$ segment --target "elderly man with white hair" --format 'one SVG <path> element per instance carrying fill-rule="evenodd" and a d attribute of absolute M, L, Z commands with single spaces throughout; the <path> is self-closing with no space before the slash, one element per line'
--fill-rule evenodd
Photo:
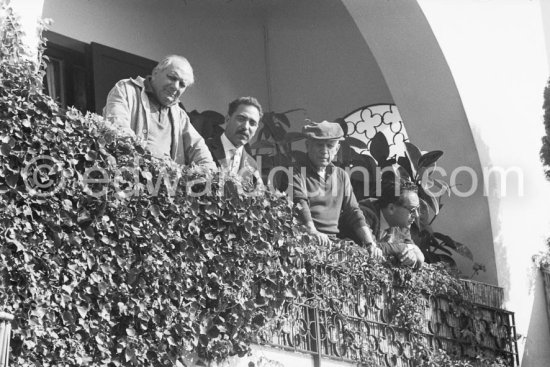
<path fill-rule="evenodd" d="M 179 164 L 185 165 L 194 164 L 215 168 L 211 154 L 204 140 L 191 124 L 188 115 L 178 103 L 183 93 L 194 81 L 193 69 L 185 57 L 175 55 L 171 55 L 164 58 L 153 70 L 151 76 L 125 79 L 118 82 L 109 93 L 104 111 L 104 117 L 126 131 L 132 133 L 145 140 L 147 149 L 156 157 L 169 157 Z"/>

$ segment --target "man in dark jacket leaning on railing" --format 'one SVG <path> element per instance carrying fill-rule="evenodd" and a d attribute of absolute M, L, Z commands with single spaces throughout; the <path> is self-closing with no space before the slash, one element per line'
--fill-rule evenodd
<path fill-rule="evenodd" d="M 359 204 L 367 223 L 371 229 L 376 240 L 383 250 L 385 254 L 389 253 L 397 255 L 397 259 L 404 265 L 411 266 L 419 268 L 424 262 L 424 256 L 420 249 L 414 243 L 410 234 L 410 226 L 417 219 L 420 205 L 416 184 L 403 180 L 392 174 L 384 176 L 381 187 L 381 196 L 377 199 L 362 199 Z"/>

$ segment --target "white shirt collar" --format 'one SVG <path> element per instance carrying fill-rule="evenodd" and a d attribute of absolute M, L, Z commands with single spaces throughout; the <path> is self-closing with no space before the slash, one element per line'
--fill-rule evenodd
<path fill-rule="evenodd" d="M 230 169 L 232 172 L 237 173 L 239 168 L 243 150 L 244 146 L 241 146 L 237 149 L 232 142 L 228 138 L 224 132 L 221 136 L 221 140 L 224 150 L 227 163 Z M 233 161 L 235 163 L 232 165 Z"/>

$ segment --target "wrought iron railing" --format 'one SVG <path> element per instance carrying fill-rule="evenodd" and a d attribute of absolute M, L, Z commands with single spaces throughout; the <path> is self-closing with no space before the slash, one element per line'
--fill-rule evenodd
<path fill-rule="evenodd" d="M 4 312 L 0 312 L 0 367 L 4 367 L 8 366 L 8 362 L 10 346 L 11 330 L 11 322 L 14 318 L 13 315 Z"/>
<path fill-rule="evenodd" d="M 340 312 L 336 313 L 318 298 L 325 292 L 328 298 L 329 288 L 317 291 L 316 297 L 304 297 L 292 303 L 287 303 L 281 313 L 285 315 L 281 324 L 273 330 L 269 337 L 268 344 L 292 351 L 313 354 L 317 367 L 326 358 L 377 366 L 414 366 L 415 347 L 421 344 L 432 350 L 443 349 L 452 359 L 465 359 L 483 355 L 487 358 L 499 357 L 504 360 L 511 366 L 519 366 L 516 338 L 514 313 L 502 309 L 502 288 L 471 281 L 462 281 L 463 291 L 463 301 L 459 302 L 444 296 L 430 297 L 423 294 L 418 295 L 424 312 L 420 323 L 414 332 L 397 325 L 393 317 L 391 307 L 392 302 L 387 292 L 377 297 L 369 297 L 367 291 L 358 285 L 355 294 L 350 295 L 344 302 Z M 311 273 L 312 278 L 327 270 L 317 269 Z"/>

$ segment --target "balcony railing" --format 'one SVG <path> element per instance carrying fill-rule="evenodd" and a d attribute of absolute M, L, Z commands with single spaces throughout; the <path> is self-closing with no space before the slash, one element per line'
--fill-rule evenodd
<path fill-rule="evenodd" d="M 0 367 L 4 367 L 8 366 L 8 361 L 10 344 L 11 328 L 11 322 L 14 318 L 13 315 L 4 312 L 0 312 Z"/>
<path fill-rule="evenodd" d="M 423 345 L 432 350 L 444 350 L 453 359 L 469 359 L 475 362 L 477 356 L 492 359 L 498 357 L 511 366 L 519 365 L 514 314 L 502 308 L 502 288 L 468 280 L 462 280 L 462 300 L 458 301 L 445 296 L 431 296 L 417 294 L 423 310 L 420 321 L 413 331 L 398 325 L 394 312 L 391 290 L 386 290 L 379 296 L 373 297 L 358 283 L 354 293 L 347 296 L 339 312 L 334 312 L 334 307 L 328 307 L 330 292 L 346 274 L 340 270 L 316 268 L 310 271 L 310 282 L 316 278 L 329 276 L 333 281 L 321 289 L 311 290 L 317 293 L 307 295 L 285 305 L 283 322 L 266 335 L 267 344 L 293 351 L 312 354 L 318 367 L 324 358 L 376 366 L 414 366 L 418 357 L 416 346 Z"/>

